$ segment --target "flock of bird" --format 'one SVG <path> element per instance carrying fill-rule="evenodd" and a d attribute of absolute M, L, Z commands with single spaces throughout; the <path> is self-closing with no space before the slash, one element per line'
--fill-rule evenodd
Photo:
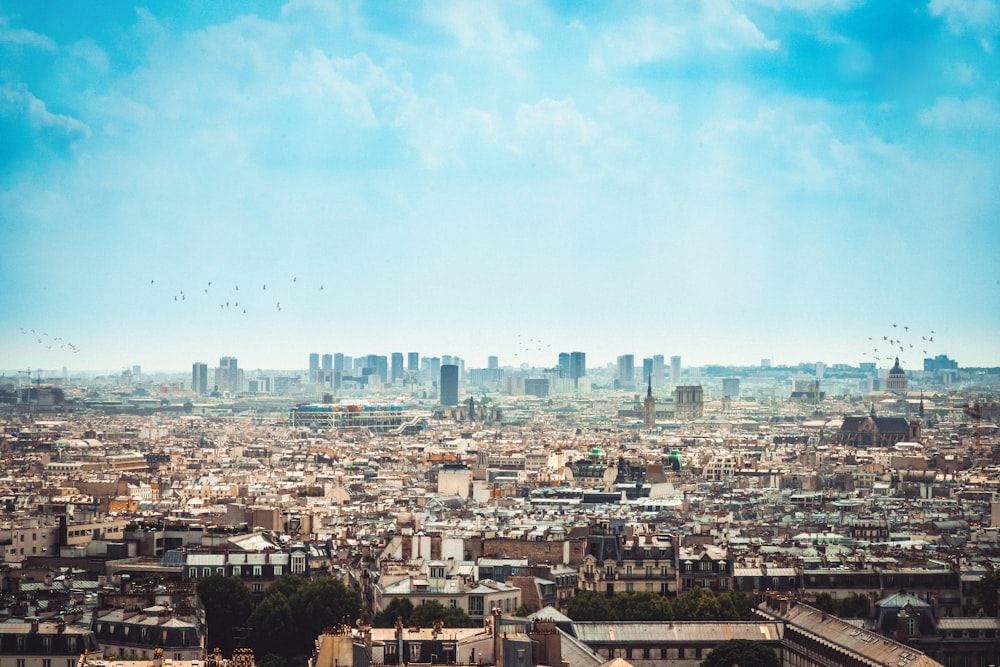
<path fill-rule="evenodd" d="M 910 334 L 911 327 L 907 325 L 900 325 L 893 323 L 889 332 L 880 336 L 868 336 L 867 341 L 874 346 L 861 354 L 876 361 L 890 363 L 899 358 L 900 364 L 905 365 L 907 360 L 900 356 L 909 353 L 921 352 L 925 355 L 930 354 L 928 349 L 934 341 L 935 330 L 921 335 L 919 341 L 916 340 L 916 334 Z"/>
<path fill-rule="evenodd" d="M 551 344 L 547 344 L 540 339 L 532 338 L 524 339 L 521 334 L 517 334 L 516 339 L 516 343 L 520 351 L 529 352 L 534 350 L 541 351 L 544 349 L 551 348 Z M 514 352 L 515 357 L 519 356 L 519 352 Z"/>
<path fill-rule="evenodd" d="M 259 290 L 255 284 L 252 288 L 245 286 L 242 291 L 239 284 L 235 283 L 232 289 L 222 287 L 208 280 L 205 285 L 199 287 L 192 293 L 186 293 L 182 288 L 173 294 L 173 300 L 178 303 L 192 301 L 196 298 L 212 298 L 217 299 L 220 310 L 228 310 L 247 315 L 248 307 L 253 308 L 271 300 L 264 301 L 262 297 L 274 295 L 274 310 L 280 313 L 282 309 L 282 303 L 273 287 L 269 294 L 267 283 L 261 281 Z M 156 287 L 156 279 L 152 278 L 149 283 L 150 287 Z M 298 286 L 297 277 L 291 277 L 291 283 Z M 324 284 L 319 284 L 317 291 L 324 291 Z"/>
<path fill-rule="evenodd" d="M 21 326 L 20 331 L 22 335 L 29 336 L 36 339 L 37 344 L 44 347 L 49 350 L 56 349 L 66 349 L 75 354 L 80 352 L 79 348 L 74 344 L 65 340 L 62 336 L 51 336 L 46 332 L 40 332 L 35 329 L 27 329 Z"/>

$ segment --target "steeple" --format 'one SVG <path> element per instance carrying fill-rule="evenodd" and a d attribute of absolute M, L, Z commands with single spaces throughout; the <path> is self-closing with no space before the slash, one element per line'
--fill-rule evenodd
<path fill-rule="evenodd" d="M 650 374 L 648 381 L 647 395 L 643 403 L 643 428 L 654 428 L 656 419 L 655 400 L 652 394 L 651 377 Z"/>

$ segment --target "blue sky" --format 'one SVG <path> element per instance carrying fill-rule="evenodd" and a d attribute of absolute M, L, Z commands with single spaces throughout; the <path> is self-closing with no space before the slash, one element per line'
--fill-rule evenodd
<path fill-rule="evenodd" d="M 815 361 L 890 365 L 896 350 L 877 342 L 902 328 L 903 364 L 916 369 L 924 356 L 946 353 L 963 365 L 1000 365 L 1000 14 L 994 0 L 932 0 L 920 3 L 801 0 L 678 2 L 159 2 L 0 2 L 0 368 L 175 369 L 233 354 L 248 368 L 302 368 L 309 352 L 460 354 L 474 367 L 496 353 L 503 363 L 553 365 L 558 351 L 585 350 L 591 366 L 625 353 L 681 355 L 687 364 Z"/>

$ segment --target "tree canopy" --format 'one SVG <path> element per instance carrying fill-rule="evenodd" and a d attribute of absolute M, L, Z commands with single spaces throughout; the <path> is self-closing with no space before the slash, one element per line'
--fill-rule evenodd
<path fill-rule="evenodd" d="M 241 631 L 253 609 L 253 600 L 245 584 L 238 577 L 215 574 L 198 581 L 196 591 L 205 609 L 208 634 L 207 643 L 209 650 L 219 647 L 224 655 L 231 655 L 235 649 L 241 647 Z"/>
<path fill-rule="evenodd" d="M 986 574 L 975 584 L 974 606 L 973 613 L 978 614 L 981 609 L 985 617 L 996 617 L 998 614 L 998 589 L 1000 589 L 1000 570 L 995 570 Z"/>
<path fill-rule="evenodd" d="M 361 612 L 361 596 L 355 591 L 350 591 L 339 579 L 321 579 L 311 583 L 294 575 L 285 575 L 270 585 L 261 600 L 248 619 L 249 633 L 248 640 L 256 655 L 272 654 L 286 658 L 286 664 L 298 663 L 325 628 L 346 622 L 353 624 Z"/>
<path fill-rule="evenodd" d="M 651 592 L 630 592 L 620 593 L 609 597 L 593 591 L 582 591 L 567 601 L 567 616 L 578 621 L 649 621 L 682 620 L 723 621 L 750 620 L 753 606 L 751 596 L 738 592 L 715 594 L 711 590 L 696 587 L 678 596 L 673 602 L 665 596 Z"/>
<path fill-rule="evenodd" d="M 440 620 L 446 628 L 476 627 L 478 622 L 470 618 L 464 610 L 459 608 L 446 607 L 437 601 L 428 601 L 414 607 L 411 601 L 405 598 L 398 598 L 393 600 L 381 611 L 376 614 L 373 622 L 373 626 L 385 628 L 393 627 L 397 618 L 406 626 L 432 627 L 435 621 Z"/>

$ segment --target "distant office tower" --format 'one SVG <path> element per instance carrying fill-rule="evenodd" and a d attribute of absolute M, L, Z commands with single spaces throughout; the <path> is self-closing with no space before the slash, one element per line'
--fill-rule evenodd
<path fill-rule="evenodd" d="M 440 397 L 442 405 L 452 407 L 458 405 L 458 366 L 453 364 L 442 364 L 440 367 Z"/>
<path fill-rule="evenodd" d="M 565 378 L 570 377 L 570 354 L 565 352 L 558 353 L 557 369 L 560 377 Z"/>
<path fill-rule="evenodd" d="M 644 358 L 643 361 L 641 379 L 645 380 L 647 384 L 651 384 L 652 380 L 653 366 L 653 362 L 652 358 Z"/>
<path fill-rule="evenodd" d="M 576 352 L 571 352 L 569 363 L 570 373 L 569 377 L 573 379 L 578 379 L 586 376 L 586 353 L 578 351 Z"/>
<path fill-rule="evenodd" d="M 722 383 L 722 395 L 735 399 L 739 398 L 740 388 L 740 378 L 723 378 Z"/>
<path fill-rule="evenodd" d="M 319 353 L 309 353 L 309 378 L 310 382 L 316 382 L 318 378 L 320 369 L 320 357 Z"/>
<path fill-rule="evenodd" d="M 671 356 L 670 361 L 670 379 L 671 385 L 675 387 L 679 385 L 681 380 L 681 356 Z"/>
<path fill-rule="evenodd" d="M 362 359 L 361 372 L 362 375 L 377 375 L 378 379 L 384 384 L 388 381 L 388 358 L 384 355 L 367 355 Z"/>
<path fill-rule="evenodd" d="M 333 355 L 329 354 L 322 354 L 321 369 L 325 374 L 330 374 L 333 370 Z"/>
<path fill-rule="evenodd" d="M 404 358 L 402 352 L 395 352 L 391 354 L 391 382 L 395 383 L 396 380 L 403 380 L 405 370 L 404 367 Z"/>
<path fill-rule="evenodd" d="M 488 365 L 488 370 L 499 370 L 499 361 L 497 356 L 493 355 L 487 357 Z"/>
<path fill-rule="evenodd" d="M 444 365 L 451 365 L 453 364 L 452 355 L 442 355 L 441 360 L 441 364 Z"/>
<path fill-rule="evenodd" d="M 771 366 L 771 359 L 767 358 L 762 358 L 760 363 L 760 367 L 763 368 L 770 368 Z"/>
<path fill-rule="evenodd" d="M 345 358 L 343 353 L 334 353 L 333 368 L 334 372 L 339 372 L 343 373 L 345 369 Z"/>
<path fill-rule="evenodd" d="M 816 362 L 815 367 L 815 377 L 818 379 L 824 379 L 825 371 L 826 366 L 824 362 Z"/>
<path fill-rule="evenodd" d="M 242 387 L 242 381 L 241 372 L 235 357 L 222 357 L 215 373 L 215 385 L 220 392 L 238 393 Z"/>
<path fill-rule="evenodd" d="M 661 355 L 654 355 L 652 359 L 653 363 L 652 368 L 652 386 L 656 388 L 660 387 L 663 383 L 665 379 L 665 360 L 664 355 L 660 354 Z"/>
<path fill-rule="evenodd" d="M 141 376 L 142 372 L 141 369 L 141 365 L 132 365 L 132 371 L 133 381 L 137 382 L 140 381 Z"/>
<path fill-rule="evenodd" d="M 634 387 L 635 382 L 634 355 L 630 354 L 620 355 L 617 359 L 617 371 L 619 386 L 625 388 Z"/>
<path fill-rule="evenodd" d="M 408 352 L 407 355 L 407 371 L 415 372 L 419 372 L 420 368 L 419 364 L 420 360 L 419 353 L 417 352 Z"/>
<path fill-rule="evenodd" d="M 207 364 L 199 362 L 192 363 L 192 381 L 191 388 L 196 394 L 203 395 L 208 394 L 208 385 Z"/>
<path fill-rule="evenodd" d="M 549 387 L 550 383 L 548 378 L 524 378 L 524 391 L 525 395 L 534 396 L 541 398 L 546 398 L 549 394 Z"/>
<path fill-rule="evenodd" d="M 950 370 L 957 370 L 958 366 L 957 361 L 951 359 L 945 354 L 940 354 L 932 358 L 925 358 L 923 361 L 923 371 L 934 372 Z"/>
<path fill-rule="evenodd" d="M 427 364 L 429 372 L 429 377 L 434 381 L 440 381 L 441 365 L 441 360 L 437 357 L 430 357 Z"/>

